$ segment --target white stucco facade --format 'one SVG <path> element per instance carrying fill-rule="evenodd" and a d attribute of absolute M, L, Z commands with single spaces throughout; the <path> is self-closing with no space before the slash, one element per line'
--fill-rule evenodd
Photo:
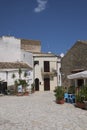
<path fill-rule="evenodd" d="M 60 70 L 61 66 L 61 59 L 57 56 L 51 53 L 34 53 L 28 51 L 26 46 L 26 51 L 23 47 L 21 50 L 21 39 L 16 38 L 11 36 L 2 36 L 0 39 L 0 62 L 17 62 L 26 63 L 34 70 L 27 70 L 27 76 L 26 79 L 28 83 L 29 87 L 31 87 L 31 85 L 34 81 L 35 79 L 38 83 L 39 85 L 39 91 L 43 91 L 47 89 L 48 90 L 54 90 L 56 86 L 61 86 L 61 74 Z M 5 81 L 6 81 L 8 86 L 13 85 L 14 83 L 14 79 L 12 79 L 12 74 L 14 73 L 16 77 L 15 76 L 15 80 L 19 77 L 18 70 L 14 68 L 15 69 L 10 69 L 9 67 L 9 70 L 0 70 L 0 80 Z M 50 68 L 49 72 L 45 72 L 44 69 L 44 62 L 47 62 L 45 61 L 49 62 L 49 68 Z M 24 78 L 24 73 L 26 70 L 23 70 L 22 74 L 22 78 Z M 33 65 L 35 61 L 38 61 L 38 64 Z M 49 88 L 46 87 L 50 86 L 49 87 Z M 23 44 L 25 44 L 24 42 Z M 28 47 L 28 44 L 27 45 Z"/>
<path fill-rule="evenodd" d="M 21 50 L 21 61 L 23 61 L 23 62 L 28 64 L 32 69 L 33 67 L 33 54 L 31 52 L 27 51 Z M 33 70 L 29 70 L 27 73 L 27 78 L 26 79 L 28 83 L 30 89 L 32 83 L 33 83 L 34 78 L 33 77 Z"/>
<path fill-rule="evenodd" d="M 17 39 L 13 37 L 4 36 L 0 38 L 0 62 L 13 62 L 20 61 L 21 56 L 20 43 L 21 42 L 20 39 Z"/>
<path fill-rule="evenodd" d="M 20 70 L 16 69 L 2 69 L 4 70 L 0 70 L 0 80 L 3 81 L 7 82 L 7 85 L 10 86 L 14 84 L 14 80 L 20 79 L 19 78 L 19 72 L 18 71 Z M 25 70 L 22 70 L 21 78 L 24 79 L 25 77 L 24 76 Z M 12 75 L 15 74 L 15 78 L 13 80 Z"/>
<path fill-rule="evenodd" d="M 33 67 L 33 54 L 31 52 L 27 51 L 21 50 L 21 61 L 23 61 L 23 62 L 28 64 L 29 66 Z"/>
<path fill-rule="evenodd" d="M 57 66 L 57 56 L 52 56 L 50 55 L 49 57 L 49 53 L 47 56 L 47 53 L 45 57 L 44 55 L 42 56 L 37 56 L 39 55 L 35 56 L 34 57 L 34 62 L 37 61 L 38 61 L 38 65 L 37 63 L 34 67 L 34 79 L 39 79 L 39 91 L 45 91 L 45 86 L 46 88 L 45 84 L 46 84 L 44 80 L 44 79 L 48 79 L 48 77 L 50 81 L 49 82 L 50 87 L 49 88 L 48 90 L 53 91 L 58 84 L 57 71 L 58 67 Z M 49 72 L 45 73 L 44 70 L 44 61 L 48 61 L 49 62 L 50 70 Z"/>
<path fill-rule="evenodd" d="M 57 66 L 58 67 L 57 72 L 58 84 L 58 86 L 61 86 L 62 84 L 61 80 L 62 82 L 61 77 L 61 57 L 62 56 L 58 57 Z"/>
<path fill-rule="evenodd" d="M 27 51 L 23 51 L 25 50 L 21 49 L 21 39 L 18 39 L 14 37 L 4 36 L 0 38 L 0 62 L 15 62 L 19 61 L 20 62 L 24 62 L 28 64 L 32 67 L 33 67 L 33 57 L 32 53 L 31 53 Z"/>
<path fill-rule="evenodd" d="M 27 63 L 32 69 L 33 65 L 33 57 L 32 53 L 29 52 L 22 49 L 21 48 L 21 39 L 18 39 L 14 37 L 10 36 L 4 36 L 0 37 L 0 62 L 20 62 Z M 4 70 L 0 70 L 0 79 L 6 81 L 7 81 L 7 85 L 9 86 L 14 84 L 14 82 L 12 78 L 12 73 L 14 73 L 16 77 L 17 80 L 18 76 L 18 72 L 17 68 L 16 70 L 10 70 L 10 72 L 7 68 L 7 70 L 2 69 Z M 29 85 L 30 87 L 33 82 L 33 74 L 32 70 L 29 70 L 29 75 L 28 75 L 26 80 L 27 80 Z M 23 74 L 25 71 L 27 70 L 23 70 Z M 8 74 L 8 75 L 6 74 L 7 72 Z M 24 78 L 23 75 L 22 78 Z M 9 77 L 8 78 L 8 79 L 5 78 Z"/>

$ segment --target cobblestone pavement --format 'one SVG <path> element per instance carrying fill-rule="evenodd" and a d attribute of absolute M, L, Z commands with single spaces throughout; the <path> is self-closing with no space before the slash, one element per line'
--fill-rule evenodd
<path fill-rule="evenodd" d="M 66 103 L 63 105 L 59 105 L 55 103 L 55 99 L 54 94 L 53 92 L 35 92 L 35 93 L 28 96 L 19 96 L 21 97 L 15 96 L 4 96 L 0 97 L 0 130 L 87 130 L 87 111 L 82 109 L 76 108 L 71 104 Z"/>

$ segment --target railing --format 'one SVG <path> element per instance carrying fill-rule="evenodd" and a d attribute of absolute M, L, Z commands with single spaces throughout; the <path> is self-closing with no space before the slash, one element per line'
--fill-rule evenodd
<path fill-rule="evenodd" d="M 48 72 L 44 72 L 44 69 L 41 68 L 41 72 L 43 76 L 57 76 L 57 70 L 55 69 L 50 69 L 50 71 Z"/>

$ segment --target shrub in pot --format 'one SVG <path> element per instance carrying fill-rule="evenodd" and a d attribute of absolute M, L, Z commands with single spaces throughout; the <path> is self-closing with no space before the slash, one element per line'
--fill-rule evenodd
<path fill-rule="evenodd" d="M 79 92 L 77 96 L 76 94 L 76 106 L 83 109 L 84 107 L 85 109 L 85 105 L 83 101 L 84 99 L 84 98 Z"/>
<path fill-rule="evenodd" d="M 85 108 L 85 104 L 84 101 L 87 101 L 87 85 L 86 85 L 82 87 L 78 93 L 78 95 L 76 95 L 76 106 L 80 108 Z"/>
<path fill-rule="evenodd" d="M 64 104 L 64 91 L 62 86 L 57 86 L 54 91 L 56 99 L 56 103 L 60 104 Z"/>

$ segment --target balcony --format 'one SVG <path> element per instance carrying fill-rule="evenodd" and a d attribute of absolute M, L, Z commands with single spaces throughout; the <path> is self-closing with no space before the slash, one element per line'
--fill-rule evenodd
<path fill-rule="evenodd" d="M 52 77 L 57 76 L 57 70 L 55 69 L 50 69 L 50 72 L 44 72 L 44 69 L 41 69 L 41 72 L 42 76 L 46 77 L 45 76 L 47 77 L 54 76 Z"/>

